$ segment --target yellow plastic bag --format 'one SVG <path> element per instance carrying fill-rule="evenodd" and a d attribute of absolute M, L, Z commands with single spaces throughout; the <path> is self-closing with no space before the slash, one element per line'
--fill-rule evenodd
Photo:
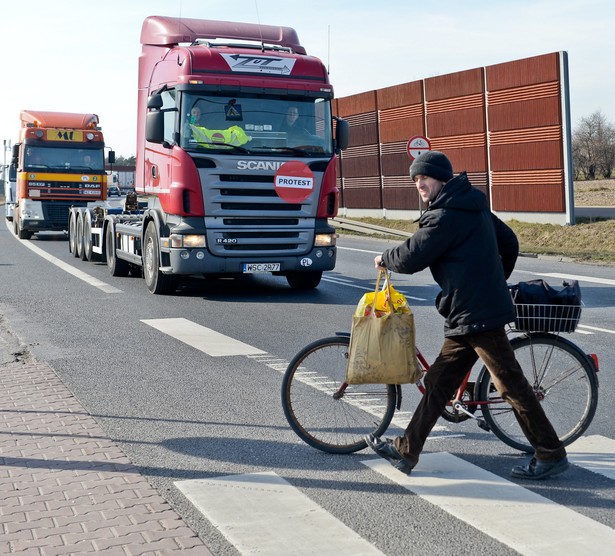
<path fill-rule="evenodd" d="M 392 288 L 387 271 L 381 270 L 378 276 L 375 292 L 367 294 L 362 298 L 353 317 L 346 381 L 349 384 L 396 384 L 413 383 L 417 381 L 421 373 L 416 356 L 414 316 L 404 296 Z M 384 274 L 385 286 L 379 292 L 379 285 Z"/>

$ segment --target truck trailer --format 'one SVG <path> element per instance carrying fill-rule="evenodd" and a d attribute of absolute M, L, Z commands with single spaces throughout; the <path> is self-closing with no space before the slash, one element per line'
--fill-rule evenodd
<path fill-rule="evenodd" d="M 68 225 L 74 232 L 71 250 L 81 243 L 93 257 L 105 257 L 112 276 L 141 273 L 150 292 L 160 294 L 173 292 L 181 275 L 237 275 L 266 272 L 284 276 L 292 288 L 309 289 L 319 285 L 323 271 L 333 269 L 336 261 L 336 233 L 327 220 L 338 213 L 337 153 L 348 145 L 348 123 L 332 115 L 333 89 L 322 61 L 307 54 L 293 28 L 233 22 L 152 16 L 145 19 L 141 32 L 142 53 L 139 62 L 135 195 L 127 195 L 123 210 L 73 208 Z"/>
<path fill-rule="evenodd" d="M 20 114 L 21 125 L 18 142 L 13 146 L 11 170 L 16 176 L 16 196 L 13 215 L 14 230 L 20 239 L 28 239 L 37 232 L 52 230 L 66 230 L 70 207 L 86 207 L 89 203 L 106 200 L 106 174 L 104 168 L 104 140 L 97 115 L 75 113 L 23 110 Z"/>

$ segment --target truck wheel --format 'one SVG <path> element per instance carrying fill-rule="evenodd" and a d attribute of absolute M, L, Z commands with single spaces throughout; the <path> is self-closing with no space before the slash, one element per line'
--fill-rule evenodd
<path fill-rule="evenodd" d="M 322 275 L 322 271 L 312 271 L 310 272 L 289 272 L 286 276 L 288 283 L 291 288 L 299 290 L 307 290 L 316 288 L 320 283 Z"/>
<path fill-rule="evenodd" d="M 17 221 L 15 225 L 16 233 L 19 239 L 24 239 L 28 240 L 32 237 L 33 233 L 29 231 L 26 231 L 22 229 L 20 220 L 18 221 Z"/>
<path fill-rule="evenodd" d="M 171 293 L 175 290 L 177 283 L 177 277 L 164 274 L 160 271 L 160 252 L 158 236 L 155 223 L 151 222 L 147 226 L 144 239 L 143 250 L 143 272 L 147 288 L 154 294 L 166 294 Z"/>
<path fill-rule="evenodd" d="M 97 259 L 97 255 L 93 253 L 92 232 L 92 215 L 87 209 L 83 214 L 83 248 L 82 259 L 90 261 L 93 261 Z"/>
<path fill-rule="evenodd" d="M 116 254 L 114 229 L 113 225 L 110 221 L 106 231 L 105 249 L 107 265 L 112 276 L 127 276 L 129 271 L 129 264 L 127 261 L 117 258 Z"/>
<path fill-rule="evenodd" d="M 81 259 L 83 251 L 83 226 L 82 213 L 83 212 L 79 211 L 76 216 L 75 243 L 75 256 Z"/>
<path fill-rule="evenodd" d="M 77 257 L 76 236 L 76 212 L 71 209 L 69 217 L 68 229 L 69 243 L 69 252 L 73 254 L 74 257 Z"/>

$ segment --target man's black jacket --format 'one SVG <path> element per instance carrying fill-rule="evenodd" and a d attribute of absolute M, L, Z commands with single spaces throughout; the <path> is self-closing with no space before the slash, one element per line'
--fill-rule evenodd
<path fill-rule="evenodd" d="M 513 231 L 490 211 L 484 194 L 472 186 L 464 172 L 446 183 L 438 196 L 420 218 L 418 231 L 404 243 L 383 253 L 383 261 L 387 268 L 394 272 L 412 274 L 429 267 L 435 280 L 442 290 L 436 300 L 437 309 L 445 318 L 445 336 L 463 335 L 497 328 L 513 321 L 515 317 L 514 308 L 506 281 L 512 272 L 518 255 L 519 248 L 517 239 Z"/>

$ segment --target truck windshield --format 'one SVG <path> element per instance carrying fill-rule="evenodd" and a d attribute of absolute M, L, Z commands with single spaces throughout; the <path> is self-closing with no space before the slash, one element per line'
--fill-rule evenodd
<path fill-rule="evenodd" d="M 94 149 L 81 149 L 74 146 L 68 147 L 28 146 L 25 150 L 24 166 L 26 170 L 35 171 L 33 170 L 41 171 L 82 172 L 102 173 L 104 170 L 104 154 L 102 148 Z"/>
<path fill-rule="evenodd" d="M 319 98 L 309 98 L 293 99 L 277 97 L 239 97 L 233 98 L 185 93 L 182 100 L 181 145 L 185 150 L 259 154 L 273 155 L 277 154 L 299 156 L 320 156 L 333 154 L 330 100 Z"/>

